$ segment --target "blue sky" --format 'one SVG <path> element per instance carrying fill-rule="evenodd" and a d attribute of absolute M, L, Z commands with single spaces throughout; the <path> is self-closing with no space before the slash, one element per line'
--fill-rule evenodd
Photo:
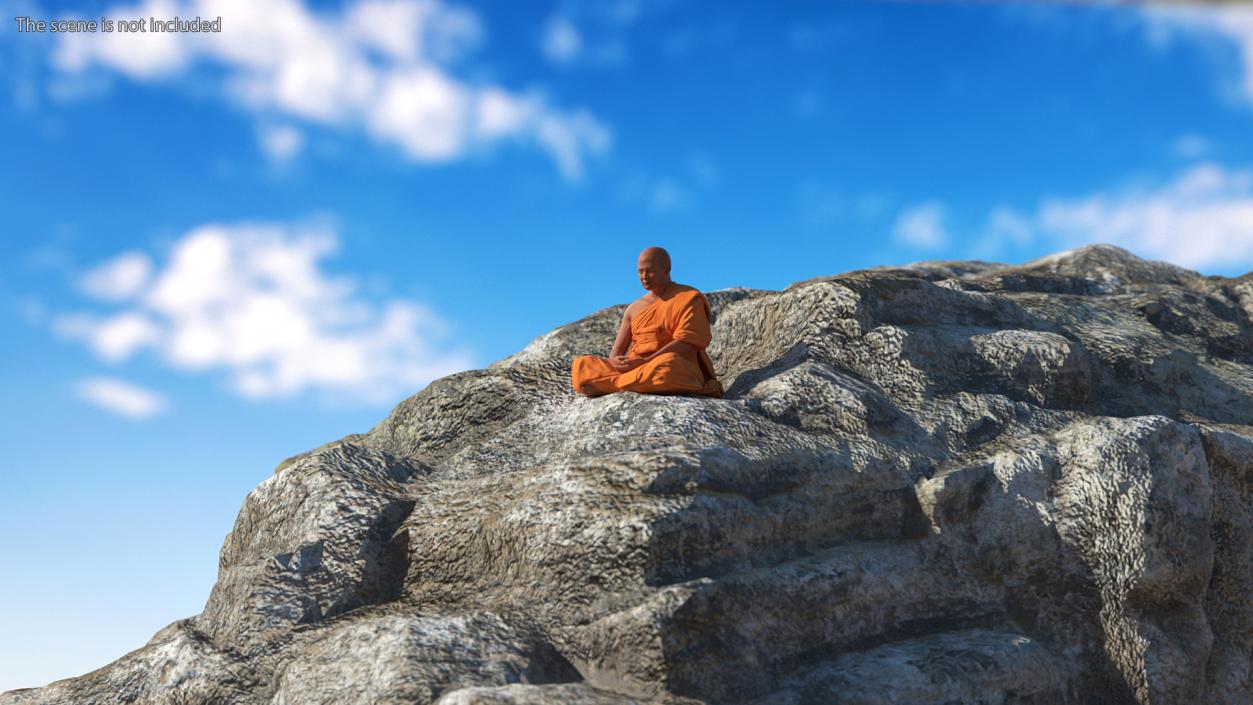
<path fill-rule="evenodd" d="M 981 258 L 1015 262 L 1101 240 L 1213 274 L 1238 275 L 1253 264 L 1253 11 L 942 3 L 637 1 L 476 4 L 410 0 L 327 3 L 176 0 L 143 4 L 0 2 L 0 126 L 5 136 L 0 173 L 0 322 L 7 331 L 0 419 L 4 482 L 0 511 L 0 691 L 83 673 L 141 645 L 162 625 L 200 611 L 216 574 L 216 553 L 246 493 L 283 458 L 372 425 L 434 376 L 490 363 L 554 327 L 639 295 L 633 260 L 642 247 L 661 243 L 673 254 L 675 279 L 708 290 L 736 286 L 769 288 L 861 267 L 937 258 Z M 220 35 L 20 34 L 13 19 L 174 17 L 223 17 Z"/>

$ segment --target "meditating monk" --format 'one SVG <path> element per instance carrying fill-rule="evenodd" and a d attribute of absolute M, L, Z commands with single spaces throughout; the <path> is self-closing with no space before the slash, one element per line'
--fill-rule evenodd
<path fill-rule="evenodd" d="M 710 307 L 704 296 L 694 288 L 673 282 L 670 278 L 671 263 L 668 253 L 660 247 L 649 247 L 642 252 L 638 261 L 638 272 L 641 284 L 649 292 L 627 307 L 609 358 L 585 354 L 574 359 L 571 380 L 576 391 L 591 397 L 619 391 L 720 396 L 724 392 L 705 349 L 711 340 Z"/>

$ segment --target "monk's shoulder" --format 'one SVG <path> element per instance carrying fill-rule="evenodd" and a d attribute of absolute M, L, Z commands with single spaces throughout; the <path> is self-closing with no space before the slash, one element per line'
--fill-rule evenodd
<path fill-rule="evenodd" d="M 646 296 L 643 296 L 630 303 L 625 310 L 625 317 L 629 318 L 642 309 L 647 306 L 649 302 L 646 298 Z"/>
<path fill-rule="evenodd" d="M 703 294 L 698 290 L 693 287 L 676 283 L 672 299 L 677 303 L 683 304 L 695 301 L 700 301 L 704 300 Z"/>

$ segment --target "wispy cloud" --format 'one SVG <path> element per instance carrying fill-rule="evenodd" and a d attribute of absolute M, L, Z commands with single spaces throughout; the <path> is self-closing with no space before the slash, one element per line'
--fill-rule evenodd
<path fill-rule="evenodd" d="M 949 244 L 950 238 L 944 224 L 946 208 L 936 200 L 925 203 L 905 208 L 898 216 L 893 228 L 893 236 L 899 242 L 908 246 L 923 249 L 939 249 Z"/>
<path fill-rule="evenodd" d="M 95 268 L 81 278 L 80 285 L 85 292 L 94 297 L 108 301 L 122 300 L 133 296 L 149 281 L 152 271 L 152 261 L 142 252 L 133 251 L 122 254 Z"/>
<path fill-rule="evenodd" d="M 808 228 L 823 230 L 844 226 L 850 222 L 866 223 L 876 221 L 893 212 L 896 208 L 895 200 L 886 194 L 875 192 L 849 193 L 846 189 L 816 180 L 804 180 L 796 188 L 796 211 L 801 222 Z"/>
<path fill-rule="evenodd" d="M 704 151 L 694 150 L 689 152 L 675 170 L 669 174 L 650 175 L 643 172 L 634 173 L 624 180 L 619 191 L 622 200 L 639 203 L 656 215 L 666 215 L 690 210 L 698 205 L 702 197 L 716 190 L 722 178 L 721 171 L 713 160 Z"/>
<path fill-rule="evenodd" d="M 64 337 L 81 340 L 89 345 L 98 356 L 107 362 L 118 362 L 128 359 L 141 349 L 159 344 L 163 338 L 163 330 L 149 313 L 139 311 L 126 311 L 102 318 L 82 313 L 59 316 L 54 323 L 54 330 Z"/>
<path fill-rule="evenodd" d="M 300 152 L 304 145 L 304 135 L 300 130 L 290 125 L 267 125 L 258 129 L 258 139 L 263 151 L 274 163 L 282 163 L 290 161 Z"/>
<path fill-rule="evenodd" d="M 1232 65 L 1236 70 L 1231 87 L 1234 94 L 1246 102 L 1253 103 L 1253 8 L 1235 3 L 1207 6 L 1202 4 L 1162 3 L 1139 8 L 1152 41 L 1159 46 L 1168 45 L 1171 41 L 1184 36 L 1211 42 L 1234 49 L 1236 61 Z"/>
<path fill-rule="evenodd" d="M 654 213 L 668 213 L 691 206 L 692 197 L 687 190 L 671 179 L 663 178 L 652 185 L 648 198 L 648 206 Z"/>
<path fill-rule="evenodd" d="M 92 377 L 80 381 L 77 386 L 77 392 L 79 397 L 109 412 L 132 419 L 146 419 L 164 412 L 168 407 L 168 403 L 163 396 L 153 391 L 117 378 L 101 377 Z"/>
<path fill-rule="evenodd" d="M 150 350 L 162 364 L 183 371 L 223 371 L 236 392 L 245 397 L 259 399 L 289 396 L 307 390 L 318 390 L 380 403 L 389 401 L 397 394 L 413 391 L 435 378 L 472 367 L 471 355 L 448 344 L 448 325 L 430 309 L 414 301 L 398 299 L 376 304 L 360 295 L 352 279 L 326 274 L 321 263 L 339 247 L 335 233 L 324 227 L 245 223 L 204 225 L 189 232 L 175 243 L 165 261 L 145 276 L 128 279 L 125 287 L 97 290 L 99 301 L 121 306 L 106 313 L 80 313 L 60 316 L 53 325 L 65 337 L 83 342 L 105 362 L 118 363 Z M 85 274 L 82 281 L 107 281 L 135 265 L 141 255 L 129 253 L 103 263 Z"/>
<path fill-rule="evenodd" d="M 628 32 L 644 12 L 644 8 L 637 2 L 608 2 L 598 0 L 594 2 L 562 2 L 559 10 L 548 16 L 537 34 L 537 45 L 543 57 L 552 65 L 565 69 L 579 68 L 608 69 L 624 67 L 628 60 Z M 660 5 L 653 3 L 653 10 L 660 9 Z"/>
<path fill-rule="evenodd" d="M 1116 244 L 1144 256 L 1195 268 L 1216 267 L 1253 267 L 1253 171 L 1227 168 L 1213 163 L 1201 163 L 1184 170 L 1166 183 L 1148 186 L 1137 184 L 1076 197 L 1047 197 L 1032 212 L 1001 206 L 989 216 L 986 238 L 979 246 L 982 254 L 994 255 L 1008 244 L 1042 244 L 1052 249 L 1067 248 L 1098 242 Z"/>
<path fill-rule="evenodd" d="M 51 59 L 61 74 L 74 77 L 102 71 L 122 75 L 136 81 L 175 86 L 175 78 L 219 76 L 222 96 L 264 122 L 281 118 L 292 124 L 277 133 L 262 133 L 261 147 L 273 156 L 290 156 L 300 144 L 291 131 L 301 123 L 347 132 L 361 132 L 382 144 L 394 146 L 409 160 L 424 163 L 449 162 L 508 141 L 534 144 L 549 154 L 566 180 L 582 179 L 588 157 L 605 152 L 611 144 L 611 129 L 589 111 L 554 107 L 540 91 L 518 92 L 489 82 L 465 80 L 454 74 L 465 58 L 483 44 L 484 34 L 479 18 L 471 11 L 436 0 L 362 0 L 335 14 L 314 11 L 298 0 L 144 0 L 137 5 L 111 7 L 100 14 L 116 20 L 183 17 L 222 18 L 221 33 L 103 32 L 62 36 Z"/>
<path fill-rule="evenodd" d="M 583 48 L 582 38 L 577 28 L 570 19 L 560 15 L 555 15 L 546 22 L 541 41 L 541 48 L 546 58 L 551 62 L 557 64 L 567 64 L 577 60 Z"/>

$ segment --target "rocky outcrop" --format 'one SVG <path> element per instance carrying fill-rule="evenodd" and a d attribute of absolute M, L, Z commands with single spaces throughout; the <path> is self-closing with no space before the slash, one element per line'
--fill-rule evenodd
<path fill-rule="evenodd" d="M 608 349 L 621 308 L 607 309 L 541 337 L 522 351 L 489 367 L 441 378 L 401 404 L 376 427 L 286 461 L 250 494 L 222 551 L 219 577 L 203 613 L 163 629 L 149 644 L 88 675 L 0 696 L 3 705 L 55 703 L 439 703 L 443 705 L 689 703 L 765 705 L 914 703 L 1253 704 L 1253 278 L 1210 277 L 1096 245 L 1017 266 L 946 261 L 861 271 L 797 283 L 783 291 L 729 290 L 708 294 L 716 316 L 710 352 L 728 394 L 723 399 L 623 394 L 588 400 L 572 393 L 568 375 L 573 355 Z"/>

